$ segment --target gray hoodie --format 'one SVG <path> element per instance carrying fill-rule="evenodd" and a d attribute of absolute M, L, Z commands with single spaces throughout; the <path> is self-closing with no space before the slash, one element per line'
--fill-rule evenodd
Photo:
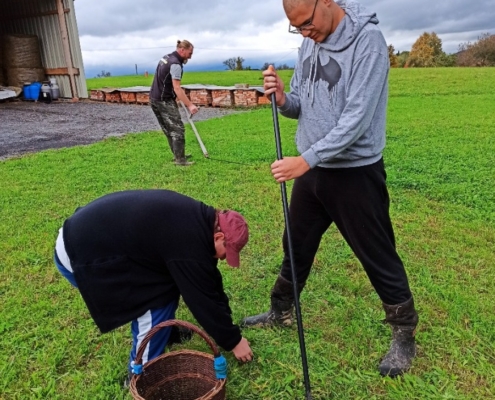
<path fill-rule="evenodd" d="M 360 166 L 372 164 L 380 159 L 385 145 L 385 132 L 388 85 L 389 58 L 387 45 L 381 32 L 377 26 L 376 14 L 369 12 L 357 2 L 345 1 L 336 2 L 344 9 L 345 15 L 335 31 L 321 43 L 315 43 L 312 39 L 304 38 L 299 52 L 298 61 L 291 82 L 291 89 L 286 98 L 286 103 L 278 110 L 286 117 L 298 119 L 298 126 L 296 134 L 296 143 L 298 151 L 311 167 L 343 168 Z"/>

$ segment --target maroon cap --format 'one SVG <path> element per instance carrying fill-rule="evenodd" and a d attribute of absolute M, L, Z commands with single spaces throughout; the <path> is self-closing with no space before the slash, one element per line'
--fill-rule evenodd
<path fill-rule="evenodd" d="M 235 211 L 230 210 L 225 212 L 220 212 L 218 215 L 218 221 L 220 229 L 225 234 L 226 260 L 229 265 L 233 267 L 239 267 L 240 261 L 239 253 L 248 242 L 249 235 L 247 223 L 242 215 Z"/>

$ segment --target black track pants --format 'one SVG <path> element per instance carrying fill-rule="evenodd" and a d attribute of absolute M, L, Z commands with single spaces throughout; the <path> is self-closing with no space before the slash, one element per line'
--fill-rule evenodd
<path fill-rule="evenodd" d="M 412 297 L 403 263 L 396 252 L 394 234 L 389 214 L 389 197 L 386 185 L 386 176 L 383 159 L 371 165 L 352 168 L 332 169 L 316 167 L 295 180 L 291 196 L 290 213 L 291 236 L 298 283 L 306 282 L 323 234 L 329 227 L 333 221 L 363 266 L 372 284 L 383 302 L 390 305 L 398 304 L 408 300 Z M 286 280 L 292 280 L 286 232 L 284 232 L 283 242 L 285 254 L 281 274 Z"/>

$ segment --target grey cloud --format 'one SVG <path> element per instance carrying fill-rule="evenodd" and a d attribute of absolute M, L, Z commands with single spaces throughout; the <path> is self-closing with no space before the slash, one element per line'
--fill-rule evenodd
<path fill-rule="evenodd" d="M 434 31 L 439 34 L 444 33 L 486 30 L 489 31 L 495 29 L 495 0 L 478 0 L 474 1 L 456 0 L 443 1 L 427 0 L 404 1 L 390 0 L 373 1 L 369 0 L 365 5 L 372 10 L 376 11 L 381 24 L 391 30 L 413 30 Z"/>
<path fill-rule="evenodd" d="M 230 0 L 86 0 L 77 0 L 75 4 L 80 36 L 95 36 L 103 39 L 125 35 L 138 38 L 150 37 L 150 31 L 160 31 L 160 35 L 177 36 L 191 40 L 196 44 L 205 32 L 221 34 L 216 36 L 232 42 L 233 38 L 249 40 L 254 39 L 258 32 L 279 22 L 287 20 L 282 7 L 282 0 L 252 0 L 248 1 Z M 404 50 L 411 47 L 422 32 L 436 32 L 444 42 L 444 51 L 455 52 L 459 43 L 476 40 L 481 33 L 489 32 L 495 34 L 495 0 L 474 0 L 470 2 L 463 0 L 360 0 L 363 6 L 377 13 L 381 28 L 387 41 Z M 217 42 L 214 47 L 222 47 Z"/>
<path fill-rule="evenodd" d="M 80 35 L 88 35 L 100 37 L 112 36 L 135 31 L 144 31 L 166 27 L 170 29 L 170 35 L 187 27 L 187 31 L 194 32 L 208 31 L 213 32 L 236 32 L 241 25 L 249 24 L 261 29 L 264 26 L 272 25 L 286 16 L 279 1 L 268 2 L 261 0 L 254 0 L 241 3 L 233 0 L 182 0 L 176 1 L 150 0 L 133 1 L 127 0 L 107 0 L 103 1 L 91 0 L 81 0 L 75 2 Z"/>

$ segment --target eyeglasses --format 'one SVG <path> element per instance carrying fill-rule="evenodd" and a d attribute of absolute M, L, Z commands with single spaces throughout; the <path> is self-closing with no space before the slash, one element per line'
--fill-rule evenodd
<path fill-rule="evenodd" d="M 303 24 L 298 27 L 293 26 L 289 23 L 289 33 L 298 34 L 302 34 L 303 31 L 312 29 L 314 27 L 313 22 L 315 12 L 318 1 L 319 0 L 316 0 L 314 8 L 311 16 L 309 20 L 308 20 Z"/>

